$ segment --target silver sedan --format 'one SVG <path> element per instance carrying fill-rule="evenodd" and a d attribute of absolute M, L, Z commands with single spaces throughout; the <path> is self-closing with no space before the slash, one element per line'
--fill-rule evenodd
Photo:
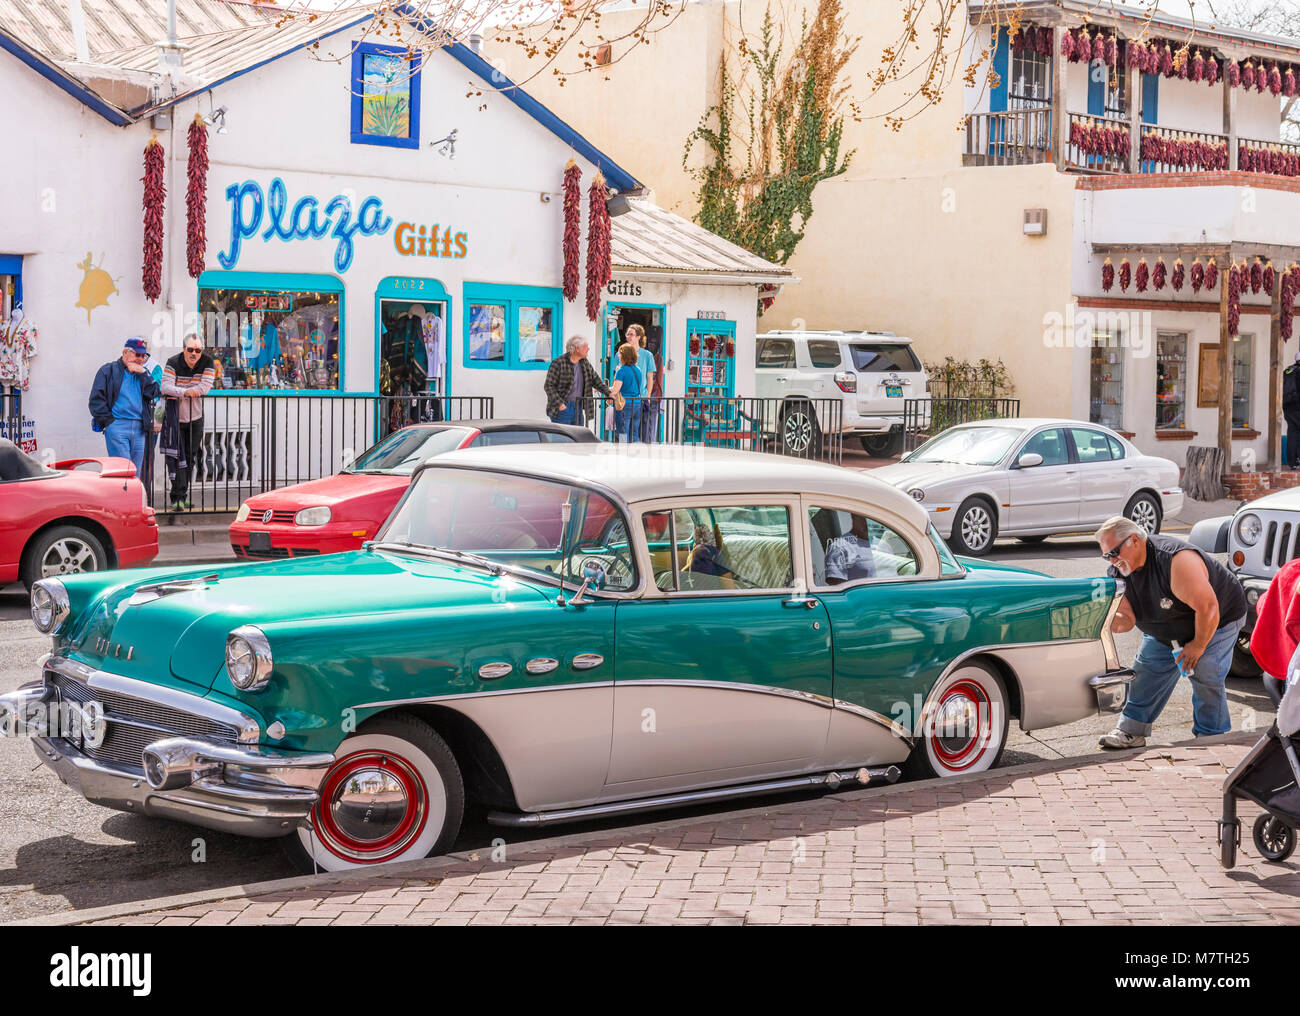
<path fill-rule="evenodd" d="M 1123 514 L 1150 532 L 1158 532 L 1163 518 L 1182 509 L 1184 495 L 1179 485 L 1179 466 L 1167 459 L 1145 455 L 1122 436 L 1103 426 L 1066 419 L 995 419 L 959 425 L 942 432 L 895 464 L 874 469 L 870 474 L 907 492 L 928 511 L 931 521 L 958 553 L 977 556 L 987 553 L 1000 534 L 1035 543 L 1053 534 L 1092 532 L 1111 515 Z"/>

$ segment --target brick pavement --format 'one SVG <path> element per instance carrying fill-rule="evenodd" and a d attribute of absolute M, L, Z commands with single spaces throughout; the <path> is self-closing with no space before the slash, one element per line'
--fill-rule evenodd
<path fill-rule="evenodd" d="M 1223 871 L 1214 841 L 1223 778 L 1255 738 L 1230 734 L 1226 739 L 1054 763 L 1036 763 L 955 780 L 833 794 L 769 808 L 521 844 L 499 863 L 480 852 L 393 866 L 381 874 L 329 876 L 249 887 L 244 893 L 102 910 L 37 922 L 167 925 L 804 924 L 930 925 L 1190 924 L 1203 923 L 1300 924 L 1300 864 L 1270 865 L 1259 860 L 1248 837 L 1256 809 L 1243 804 L 1244 842 L 1237 868 Z"/>

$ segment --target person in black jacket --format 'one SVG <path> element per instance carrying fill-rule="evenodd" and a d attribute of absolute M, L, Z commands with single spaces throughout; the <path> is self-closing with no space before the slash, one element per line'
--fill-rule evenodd
<path fill-rule="evenodd" d="M 1296 362 L 1284 370 L 1282 388 L 1282 405 L 1284 417 L 1287 424 L 1287 468 L 1295 469 L 1300 462 L 1300 351 L 1298 350 Z"/>
<path fill-rule="evenodd" d="M 129 459 L 135 464 L 138 477 L 146 478 L 146 455 L 151 445 L 154 432 L 154 403 L 161 393 L 160 384 L 144 368 L 149 356 L 145 341 L 138 336 L 126 340 L 121 357 L 102 366 L 95 376 L 88 403 L 94 431 L 104 433 L 107 455 Z"/>

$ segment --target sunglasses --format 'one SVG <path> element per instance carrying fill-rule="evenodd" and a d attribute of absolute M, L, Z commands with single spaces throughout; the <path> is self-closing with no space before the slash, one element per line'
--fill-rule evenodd
<path fill-rule="evenodd" d="M 201 347 L 189 347 L 184 350 L 186 355 L 193 354 L 201 354 L 203 350 Z"/>
<path fill-rule="evenodd" d="M 1102 557 L 1106 560 L 1112 563 L 1118 559 L 1124 546 L 1128 541 L 1128 537 L 1108 552 L 1103 552 Z"/>

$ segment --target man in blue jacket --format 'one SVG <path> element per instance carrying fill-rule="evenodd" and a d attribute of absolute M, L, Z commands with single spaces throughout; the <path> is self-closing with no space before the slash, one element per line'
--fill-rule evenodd
<path fill-rule="evenodd" d="M 149 355 L 145 341 L 138 336 L 126 340 L 121 357 L 102 366 L 96 374 L 89 400 L 93 429 L 104 434 L 108 456 L 128 458 L 136 465 L 137 475 L 144 479 L 146 454 L 154 429 L 154 401 L 162 394 L 160 385 L 145 368 Z"/>

